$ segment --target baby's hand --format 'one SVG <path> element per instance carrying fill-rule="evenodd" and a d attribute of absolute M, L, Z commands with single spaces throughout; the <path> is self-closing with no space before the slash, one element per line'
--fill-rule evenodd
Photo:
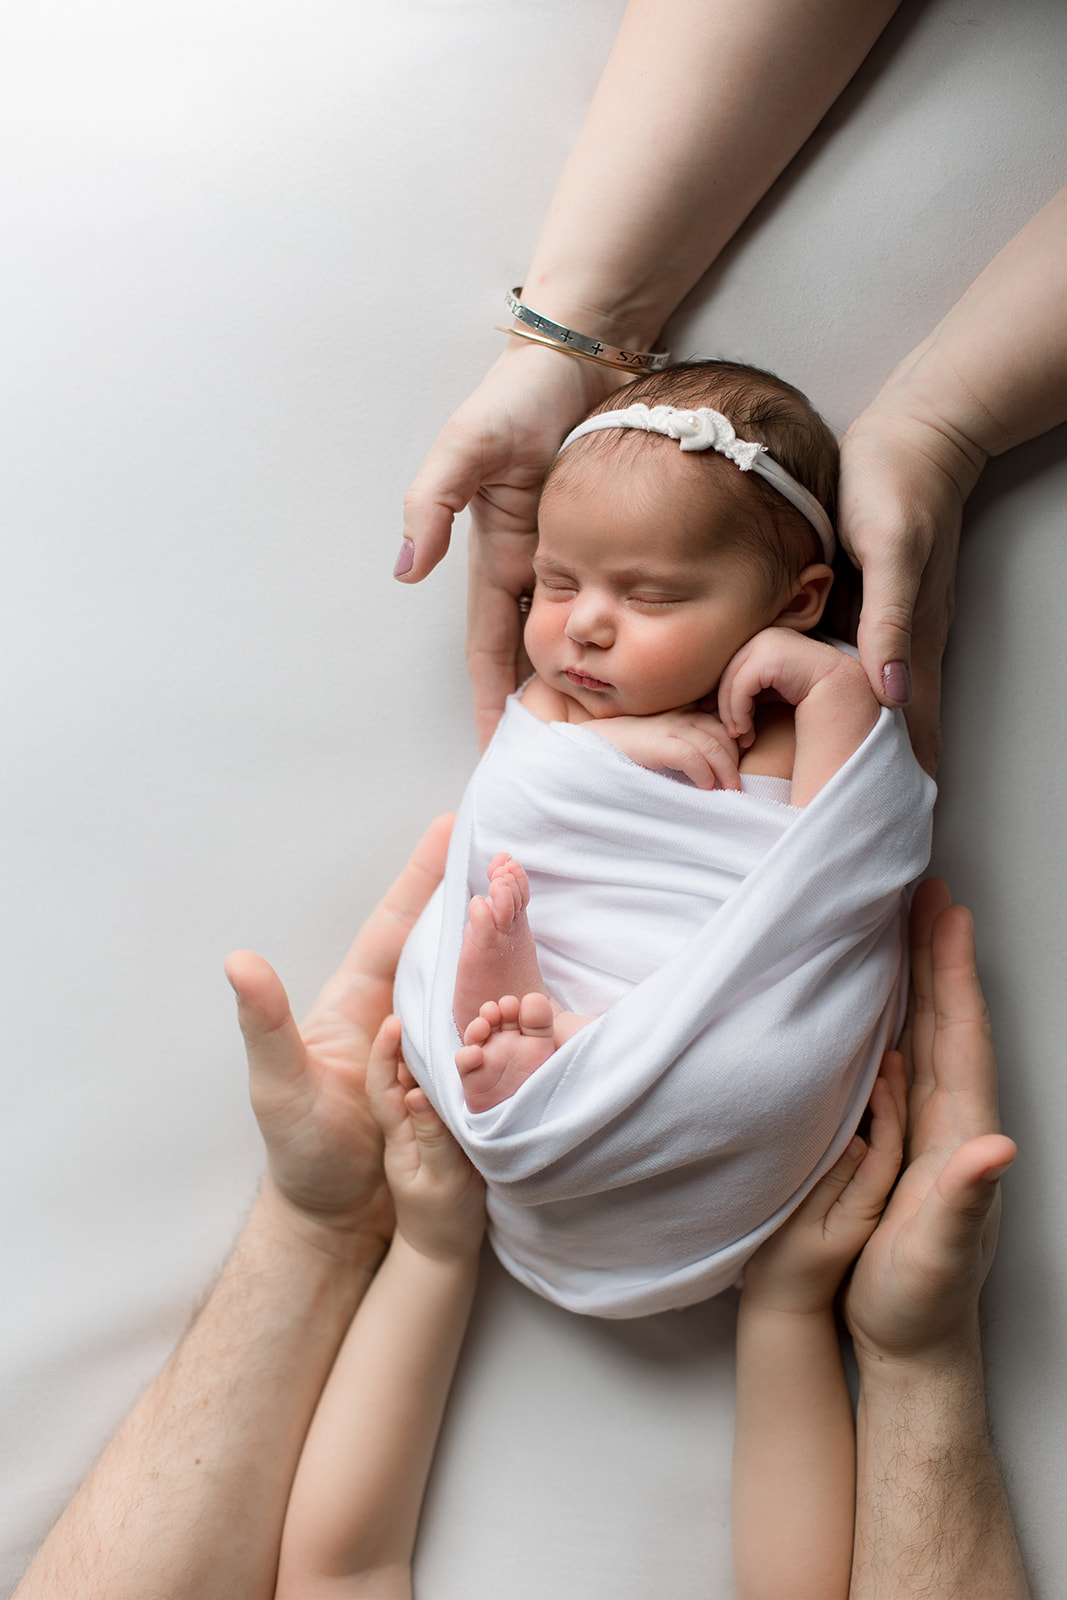
<path fill-rule="evenodd" d="M 726 733 L 737 741 L 742 749 L 750 748 L 755 736 L 753 711 L 760 692 L 773 690 L 784 700 L 795 707 L 808 697 L 816 685 L 833 674 L 852 675 L 859 681 L 864 675 L 856 662 L 841 651 L 784 627 L 769 627 L 754 636 L 729 662 L 720 681 L 718 692 L 718 708 Z M 870 699 L 874 708 L 870 721 L 878 710 L 869 691 L 864 700 Z"/>
<path fill-rule="evenodd" d="M 871 1120 L 868 1145 L 857 1136 L 784 1225 L 761 1246 L 745 1267 L 743 1292 L 747 1300 L 778 1311 L 812 1313 L 828 1309 L 845 1274 L 873 1232 L 898 1173 L 902 1157 L 906 1090 L 901 1056 L 891 1051 L 885 1058 L 870 1100 Z"/>
<path fill-rule="evenodd" d="M 681 772 L 699 788 L 740 790 L 737 743 L 727 733 L 717 716 L 693 709 L 682 709 L 646 716 L 623 716 L 586 722 L 582 726 L 609 740 L 636 764 L 654 771 L 672 770 Z"/>
<path fill-rule="evenodd" d="M 372 1045 L 365 1080 L 371 1109 L 384 1137 L 384 1171 L 395 1206 L 397 1230 L 412 1248 L 424 1256 L 440 1260 L 470 1257 L 479 1250 L 485 1224 L 484 1184 L 411 1075 L 399 1054 L 401 1027 L 397 1017 L 387 1016 Z"/>

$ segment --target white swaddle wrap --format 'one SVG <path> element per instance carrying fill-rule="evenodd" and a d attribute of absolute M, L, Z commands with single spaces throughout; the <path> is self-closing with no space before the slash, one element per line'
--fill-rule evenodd
<path fill-rule="evenodd" d="M 882 1052 L 899 1027 L 902 1003 L 904 889 L 928 861 L 934 785 L 914 761 L 901 715 L 884 711 L 863 745 L 804 811 L 774 800 L 789 788 L 772 779 L 746 779 L 746 793 L 704 791 L 636 766 L 607 741 L 580 726 L 540 723 L 513 697 L 462 802 L 451 844 L 447 874 L 405 946 L 395 990 L 409 1066 L 488 1182 L 491 1239 L 500 1259 L 521 1282 L 571 1310 L 609 1317 L 636 1316 L 693 1303 L 734 1283 L 746 1257 L 785 1218 L 849 1140 L 866 1104 Z M 530 917 L 549 993 L 570 1009 L 603 1012 L 538 1069 L 511 1098 L 487 1112 L 468 1112 L 454 1061 L 453 989 L 469 896 L 485 890 L 487 864 L 500 849 L 514 854 L 531 877 Z"/>

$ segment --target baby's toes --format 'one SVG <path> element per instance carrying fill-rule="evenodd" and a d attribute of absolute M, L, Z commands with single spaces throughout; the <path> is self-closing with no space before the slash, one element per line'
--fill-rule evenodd
<path fill-rule="evenodd" d="M 518 1030 L 520 1023 L 520 1001 L 516 996 L 508 995 L 501 998 L 498 1005 L 500 1016 L 500 1027 L 504 1030 Z"/>
<path fill-rule="evenodd" d="M 485 1055 L 481 1045 L 464 1045 L 455 1054 L 455 1064 L 461 1077 L 466 1077 L 479 1071 L 485 1065 Z"/>
<path fill-rule="evenodd" d="M 519 1010 L 519 1025 L 522 1032 L 528 1035 L 551 1035 L 553 1031 L 554 1017 L 551 1002 L 544 994 L 532 992 L 523 997 Z"/>
<path fill-rule="evenodd" d="M 490 1036 L 493 1031 L 493 1025 L 490 1019 L 483 1016 L 486 1008 L 482 1007 L 483 1014 L 472 1019 L 464 1033 L 463 1038 L 464 1045 L 482 1046 Z"/>
<path fill-rule="evenodd" d="M 496 877 L 489 886 L 487 901 L 496 931 L 500 934 L 508 934 L 521 910 L 521 904 L 513 878 L 508 874 Z"/>
<path fill-rule="evenodd" d="M 512 857 L 509 865 L 510 875 L 519 899 L 519 909 L 525 909 L 529 902 L 530 894 L 528 875 L 520 863 Z"/>

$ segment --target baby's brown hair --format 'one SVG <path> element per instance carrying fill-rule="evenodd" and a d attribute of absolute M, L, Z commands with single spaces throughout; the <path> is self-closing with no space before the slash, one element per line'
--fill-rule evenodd
<path fill-rule="evenodd" d="M 740 439 L 765 445 L 772 456 L 821 503 L 833 523 L 835 518 L 839 447 L 831 430 L 800 391 L 773 374 L 745 364 L 721 360 L 700 360 L 676 364 L 632 382 L 590 410 L 590 416 L 640 403 L 653 407 L 664 404 L 691 411 L 708 406 L 726 415 Z M 709 451 L 706 458 L 718 493 L 725 482 L 734 488 L 738 514 L 730 541 L 750 553 L 770 589 L 775 591 L 809 564 L 823 559 L 819 538 L 805 517 L 754 472 L 741 475 L 736 467 Z M 625 450 L 660 444 L 662 436 L 631 430 L 607 430 L 584 437 L 558 458 L 545 481 L 564 491 L 572 467 L 577 468 L 587 448 Z M 675 441 L 662 438 L 662 445 L 677 449 Z"/>

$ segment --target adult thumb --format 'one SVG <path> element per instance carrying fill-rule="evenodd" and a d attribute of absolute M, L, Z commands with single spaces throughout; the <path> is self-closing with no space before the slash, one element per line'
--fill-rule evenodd
<path fill-rule="evenodd" d="M 454 517 L 468 505 L 483 479 L 482 451 L 472 448 L 470 439 L 459 433 L 454 424 L 448 424 L 423 462 L 404 498 L 404 523 L 402 540 L 393 575 L 405 582 L 420 582 L 447 553 Z"/>
<path fill-rule="evenodd" d="M 239 1021 L 248 1059 L 251 1095 L 257 1112 L 261 1109 L 262 1098 L 273 1090 L 289 1086 L 302 1073 L 305 1059 L 305 1047 L 290 1008 L 288 997 L 280 979 L 264 959 L 251 951 L 235 951 L 226 959 L 225 972 L 237 996 Z"/>
<path fill-rule="evenodd" d="M 885 705 L 894 707 L 908 705 L 911 699 L 911 654 L 913 617 L 921 572 L 906 572 L 896 565 L 869 560 L 863 565 L 863 604 L 858 629 L 857 641 L 860 659 L 876 697 Z"/>
<path fill-rule="evenodd" d="M 962 1273 L 978 1272 L 983 1279 L 992 1259 L 998 1216 L 999 1179 L 1017 1157 L 1017 1146 L 1010 1138 L 999 1134 L 987 1134 L 972 1140 L 952 1153 L 927 1200 L 935 1202 L 931 1241 L 938 1258 L 947 1264 L 953 1262 Z"/>

